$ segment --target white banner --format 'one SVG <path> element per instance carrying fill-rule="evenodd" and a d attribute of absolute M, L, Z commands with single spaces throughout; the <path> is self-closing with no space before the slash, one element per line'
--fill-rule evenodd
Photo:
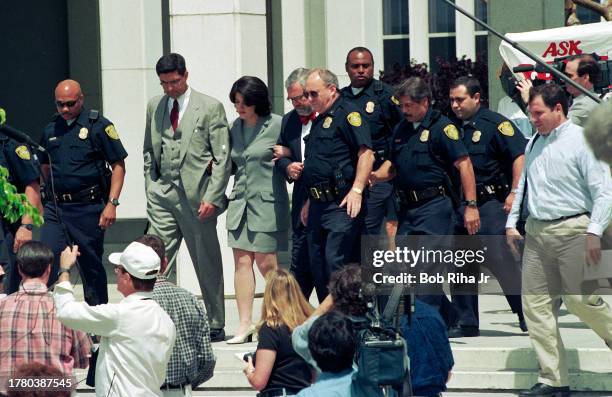
<path fill-rule="evenodd" d="M 595 23 L 528 32 L 506 34 L 507 38 L 520 44 L 540 57 L 542 61 L 551 64 L 555 58 L 570 56 L 584 53 L 588 54 L 595 53 L 605 60 L 612 56 L 612 22 Z M 500 54 L 510 69 L 517 66 L 535 65 L 534 61 L 507 43 L 502 41 L 499 48 Z M 551 79 L 550 75 L 545 73 L 525 72 L 525 78 Z"/>

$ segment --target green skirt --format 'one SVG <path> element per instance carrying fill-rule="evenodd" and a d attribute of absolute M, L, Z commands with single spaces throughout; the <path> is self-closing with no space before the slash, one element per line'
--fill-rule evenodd
<path fill-rule="evenodd" d="M 284 251 L 288 249 L 288 231 L 262 232 L 257 231 L 252 231 L 248 229 L 247 217 L 245 213 L 242 218 L 237 230 L 228 230 L 228 247 L 235 248 L 247 251 L 262 253 L 271 253 L 280 251 Z"/>

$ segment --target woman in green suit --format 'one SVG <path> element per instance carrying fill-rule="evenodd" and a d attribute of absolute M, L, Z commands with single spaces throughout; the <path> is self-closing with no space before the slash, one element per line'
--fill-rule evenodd
<path fill-rule="evenodd" d="M 289 220 L 289 200 L 284 176 L 274 167 L 273 156 L 273 148 L 280 134 L 281 126 L 281 116 L 271 114 L 271 106 L 266 85 L 257 77 L 243 76 L 233 84 L 230 94 L 230 99 L 234 104 L 239 117 L 233 123 L 230 131 L 231 145 L 231 158 L 235 167 L 234 185 L 229 200 L 227 214 L 228 244 L 233 250 L 235 269 L 234 281 L 240 324 L 233 338 L 227 341 L 228 345 L 251 341 L 255 328 L 252 323 L 252 310 L 255 288 L 253 268 L 254 261 L 264 277 L 269 270 L 277 267 L 277 251 L 287 249 Z"/>

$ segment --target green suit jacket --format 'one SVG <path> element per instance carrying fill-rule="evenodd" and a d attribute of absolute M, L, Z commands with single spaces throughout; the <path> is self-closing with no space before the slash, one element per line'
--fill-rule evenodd
<path fill-rule="evenodd" d="M 205 201 L 214 204 L 218 209 L 217 214 L 223 211 L 227 206 L 227 200 L 224 193 L 231 173 L 230 148 L 229 130 L 224 109 L 221 103 L 215 99 L 192 89 L 188 104 L 177 128 L 181 133 L 180 155 L 181 159 L 180 176 L 187 198 L 194 209 L 198 210 L 200 202 Z M 144 158 L 145 190 L 150 182 L 159 179 L 159 166 L 161 159 L 162 131 L 171 128 L 167 104 L 169 97 L 165 95 L 153 98 L 148 102 L 145 135 L 143 148 Z"/>
<path fill-rule="evenodd" d="M 257 232 L 271 232 L 288 230 L 289 224 L 289 200 L 284 175 L 276 170 L 273 160 L 273 147 L 276 143 L 280 134 L 281 126 L 281 117 L 274 114 L 258 118 L 256 126 L 256 136 L 250 144 L 245 143 L 242 127 L 243 123 L 241 119 L 235 120 L 230 131 L 232 147 L 231 157 L 235 167 L 234 187 L 230 196 L 226 222 L 228 230 L 237 230 L 243 216 L 247 216 L 248 229 Z"/>

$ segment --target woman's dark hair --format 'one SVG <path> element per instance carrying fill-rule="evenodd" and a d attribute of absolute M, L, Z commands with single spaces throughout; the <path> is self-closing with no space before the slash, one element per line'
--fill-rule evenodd
<path fill-rule="evenodd" d="M 331 276 L 329 286 L 329 292 L 332 296 L 334 304 L 334 309 L 339 311 L 348 315 L 359 316 L 364 315 L 367 311 L 367 303 L 361 296 L 360 291 L 362 283 L 361 276 L 361 268 L 359 264 L 349 264 L 334 272 Z"/>
<path fill-rule="evenodd" d="M 319 317 L 313 324 L 308 334 L 308 345 L 310 353 L 320 369 L 324 372 L 338 373 L 351 368 L 354 359 L 356 343 L 352 324 L 348 317 L 335 309 Z"/>
<path fill-rule="evenodd" d="M 271 112 L 271 103 L 269 98 L 267 86 L 265 84 L 261 79 L 253 76 L 243 76 L 235 82 L 232 86 L 229 96 L 232 103 L 236 103 L 236 94 L 239 93 L 243 96 L 245 105 L 250 106 L 255 106 L 255 113 L 260 117 L 269 115 Z"/>
<path fill-rule="evenodd" d="M 20 365 L 10 376 L 15 379 L 22 378 L 41 378 L 46 379 L 66 377 L 61 370 L 53 366 L 44 364 L 37 362 L 31 362 Z M 23 391 L 21 390 L 10 390 L 6 393 L 8 397 L 60 397 L 70 397 L 71 393 L 70 390 L 59 390 L 61 391 L 49 390 L 46 391 L 41 388 L 41 389 Z"/>
<path fill-rule="evenodd" d="M 16 256 L 16 261 L 18 268 L 25 276 L 33 278 L 41 277 L 49 265 L 53 262 L 54 256 L 52 251 L 44 244 L 38 241 L 28 241 L 21 246 Z"/>
<path fill-rule="evenodd" d="M 156 66 L 156 72 L 158 76 L 165 73 L 171 73 L 176 71 L 179 75 L 184 76 L 186 69 L 186 65 L 184 57 L 179 54 L 175 53 L 170 53 L 163 56 L 157 61 Z"/>
<path fill-rule="evenodd" d="M 561 87 L 554 83 L 546 84 L 530 88 L 529 97 L 529 103 L 531 103 L 537 96 L 541 96 L 545 106 L 552 110 L 557 104 L 561 104 L 564 115 L 567 116 L 568 112 L 568 100 L 564 90 Z"/>

